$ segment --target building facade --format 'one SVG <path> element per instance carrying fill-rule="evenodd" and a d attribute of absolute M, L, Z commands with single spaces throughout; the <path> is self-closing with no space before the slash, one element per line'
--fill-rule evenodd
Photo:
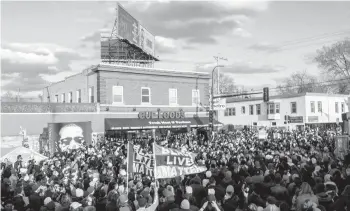
<path fill-rule="evenodd" d="M 99 103 L 103 106 L 116 107 L 180 107 L 187 108 L 196 107 L 200 104 L 207 105 L 209 100 L 209 74 L 201 72 L 190 72 L 159 69 L 134 67 L 106 64 L 101 64 L 85 70 L 81 73 L 67 78 L 63 81 L 51 85 L 43 90 L 43 98 L 45 102 L 49 101 L 56 103 Z"/>
<path fill-rule="evenodd" d="M 246 126 L 288 127 L 294 128 L 308 124 L 315 124 L 338 123 L 342 122 L 342 113 L 348 112 L 349 95 L 336 95 L 313 93 L 305 93 L 303 94 L 287 95 L 271 96 L 269 102 L 263 102 L 263 98 L 235 99 L 227 99 L 226 110 L 219 112 L 219 119 L 221 123 L 228 124 Z"/>

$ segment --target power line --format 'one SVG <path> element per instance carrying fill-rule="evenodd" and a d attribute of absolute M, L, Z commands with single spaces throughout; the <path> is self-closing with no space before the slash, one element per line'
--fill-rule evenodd
<path fill-rule="evenodd" d="M 336 83 L 334 82 L 339 82 L 349 80 L 350 82 L 350 78 L 342 78 L 344 79 L 339 79 L 327 81 L 319 82 L 308 83 L 301 85 L 282 86 L 275 87 L 273 88 L 269 88 L 269 90 L 275 90 L 289 88 L 298 88 L 302 86 L 315 85 L 322 85 L 327 87 L 328 86 L 333 86 L 338 84 L 340 83 Z M 254 89 L 256 90 L 251 90 L 254 91 L 259 91 L 259 89 Z M 328 84 L 326 83 L 332 83 L 330 84 L 326 85 Z"/>

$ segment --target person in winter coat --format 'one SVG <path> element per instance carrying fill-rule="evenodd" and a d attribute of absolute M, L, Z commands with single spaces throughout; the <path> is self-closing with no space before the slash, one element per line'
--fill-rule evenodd
<path fill-rule="evenodd" d="M 301 189 L 296 199 L 296 209 L 297 211 L 301 211 L 302 210 L 302 206 L 307 199 L 318 205 L 319 205 L 319 202 L 317 197 L 313 192 L 311 187 L 308 183 L 304 182 L 303 182 L 301 186 Z"/>
<path fill-rule="evenodd" d="M 239 198 L 238 196 L 234 194 L 234 187 L 232 185 L 228 185 L 226 189 L 226 193 L 224 198 L 222 208 L 223 206 L 224 211 L 236 210 L 237 207 L 238 209 L 239 203 Z"/>

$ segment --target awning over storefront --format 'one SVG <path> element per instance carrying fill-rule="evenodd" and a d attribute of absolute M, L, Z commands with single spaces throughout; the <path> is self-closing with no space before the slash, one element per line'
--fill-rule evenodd
<path fill-rule="evenodd" d="M 105 118 L 105 130 L 117 130 L 138 129 L 146 129 L 169 128 L 176 128 L 197 127 L 204 127 L 209 126 L 209 117 L 199 117 L 195 118 L 191 118 L 171 119 L 147 119 L 125 118 Z M 220 122 L 214 120 L 214 126 L 223 126 Z"/>

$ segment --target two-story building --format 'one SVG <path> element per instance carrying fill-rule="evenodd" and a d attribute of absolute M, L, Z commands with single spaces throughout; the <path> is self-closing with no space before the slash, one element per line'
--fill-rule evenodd
<path fill-rule="evenodd" d="M 219 119 L 221 123 L 244 126 L 255 126 L 278 127 L 289 127 L 291 129 L 308 125 L 315 125 L 336 124 L 342 122 L 342 113 L 349 112 L 348 103 L 349 95 L 326 94 L 312 93 L 305 93 L 301 94 L 270 96 L 269 102 L 263 102 L 263 98 L 233 99 L 227 99 L 226 110 L 219 113 Z"/>
<path fill-rule="evenodd" d="M 109 114 L 107 119 L 102 114 L 100 118 L 105 118 L 105 130 L 120 134 L 120 131 L 133 130 L 150 130 L 160 128 L 176 128 L 207 127 L 209 122 L 208 114 L 205 108 L 209 101 L 209 82 L 210 78 L 209 73 L 159 69 L 140 67 L 133 67 L 102 63 L 91 67 L 78 74 L 68 77 L 64 80 L 53 84 L 47 87 L 43 91 L 43 99 L 52 103 L 71 103 L 75 104 L 84 103 L 99 103 L 99 113 Z"/>

